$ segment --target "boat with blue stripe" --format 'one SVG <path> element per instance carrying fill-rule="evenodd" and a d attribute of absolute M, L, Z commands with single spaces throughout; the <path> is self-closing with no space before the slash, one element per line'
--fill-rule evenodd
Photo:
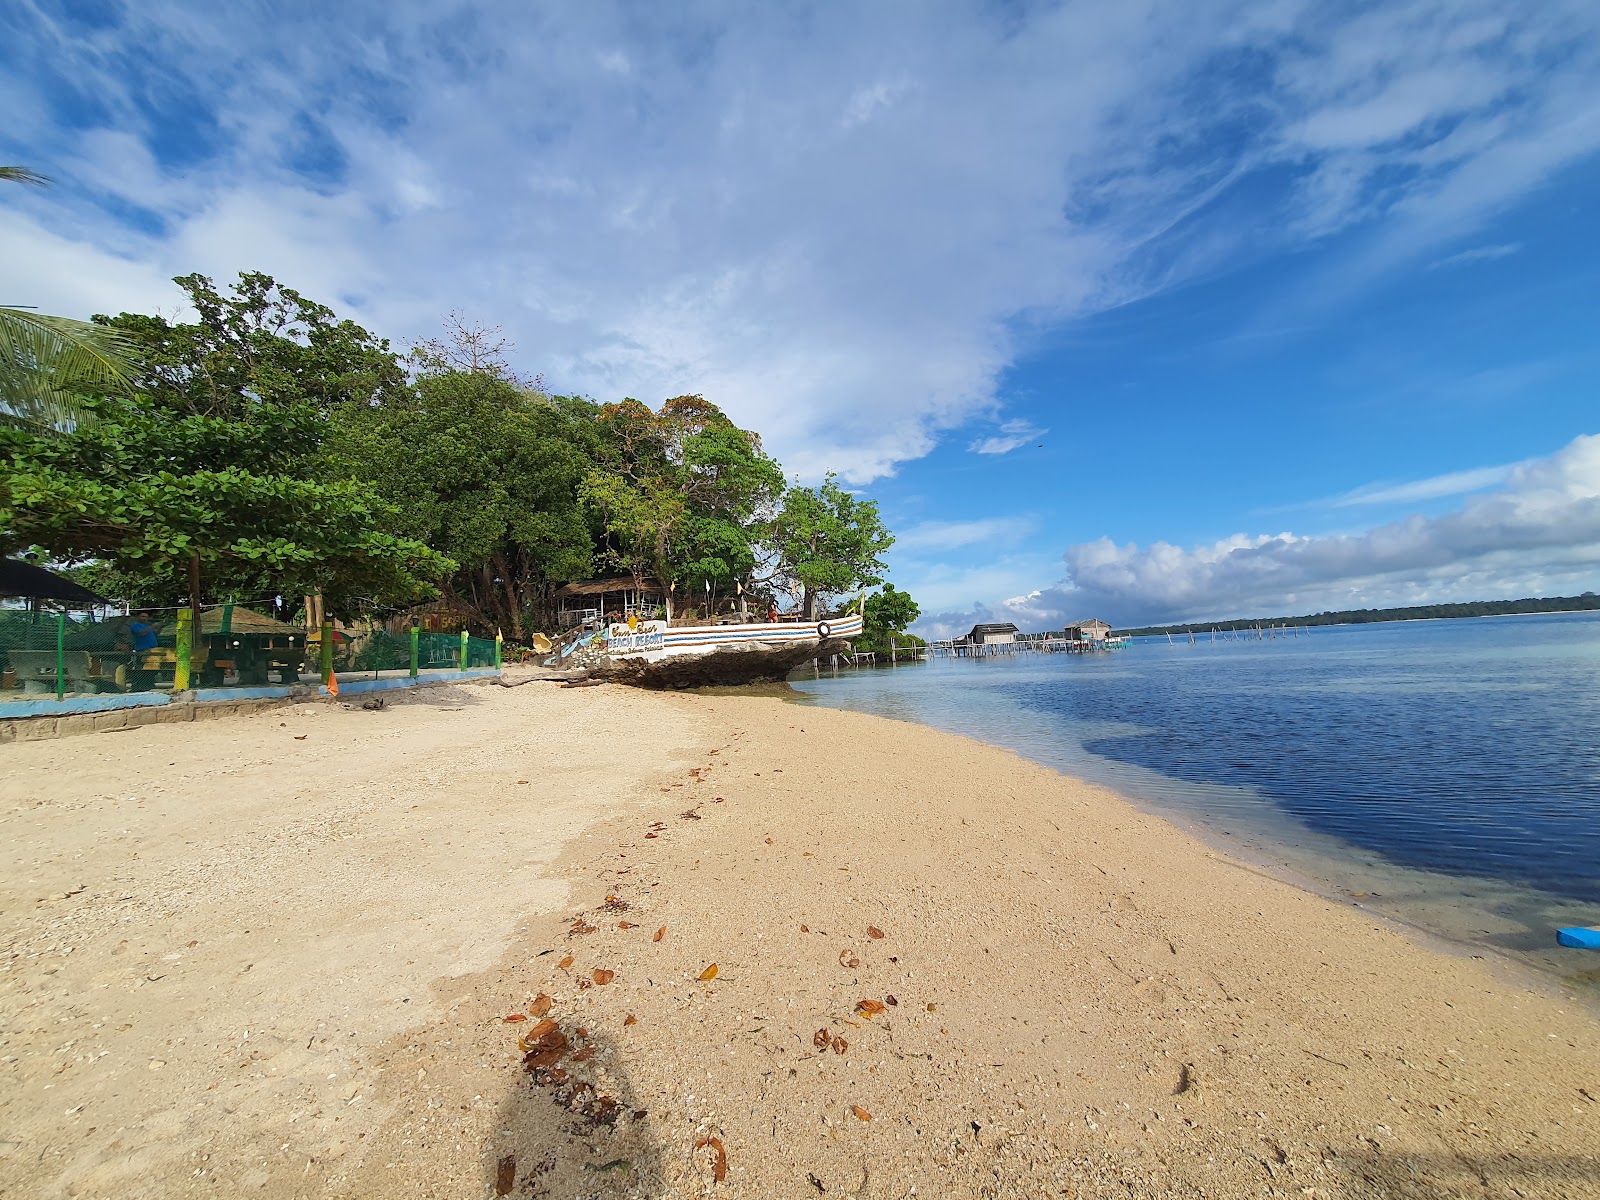
<path fill-rule="evenodd" d="M 599 676 L 650 687 L 676 688 L 780 681 L 797 666 L 812 659 L 849 652 L 849 640 L 862 635 L 864 620 L 860 611 L 804 620 L 671 627 L 666 621 L 652 621 L 610 624 L 598 642 L 603 658 L 596 671 Z"/>

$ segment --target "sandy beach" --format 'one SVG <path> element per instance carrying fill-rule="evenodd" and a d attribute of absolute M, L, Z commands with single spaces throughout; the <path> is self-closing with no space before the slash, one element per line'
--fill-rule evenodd
<path fill-rule="evenodd" d="M 376 712 L 331 701 L 218 720 L 0 746 L 5 974 L 0 975 L 0 1196 L 528 1197 L 1280 1197 L 1600 1196 L 1600 1020 L 1581 1004 L 1507 965 L 1431 949 L 1355 907 L 1314 896 L 1229 858 L 1112 794 L 983 745 L 919 727 L 757 697 L 529 685 L 426 689 Z"/>

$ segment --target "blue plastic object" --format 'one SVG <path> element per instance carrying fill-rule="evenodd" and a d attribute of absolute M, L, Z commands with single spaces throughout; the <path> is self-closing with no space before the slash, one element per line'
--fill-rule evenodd
<path fill-rule="evenodd" d="M 1574 927 L 1557 930 L 1557 942 L 1563 946 L 1595 950 L 1600 950 L 1600 929 L 1594 928 Z"/>

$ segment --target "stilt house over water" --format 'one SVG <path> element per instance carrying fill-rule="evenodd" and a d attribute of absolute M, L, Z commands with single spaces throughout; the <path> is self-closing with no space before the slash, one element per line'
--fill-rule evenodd
<path fill-rule="evenodd" d="M 1009 644 L 1017 640 L 1018 628 L 1014 623 L 1002 623 L 976 624 L 963 640 L 971 645 Z"/>
<path fill-rule="evenodd" d="M 1090 618 L 1066 626 L 1063 633 L 1067 641 L 1074 641 L 1104 643 L 1111 633 L 1111 625 L 1094 618 Z"/>

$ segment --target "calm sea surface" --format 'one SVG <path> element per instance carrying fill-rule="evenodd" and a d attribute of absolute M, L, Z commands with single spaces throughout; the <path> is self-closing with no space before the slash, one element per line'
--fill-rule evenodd
<path fill-rule="evenodd" d="M 1598 956 L 1554 947 L 1555 926 L 1600 924 L 1600 614 L 1556 614 L 1332 627 L 1274 640 L 1141 639 L 1125 650 L 1093 655 L 1026 655 L 792 676 L 804 702 L 860 710 L 965 734 L 1113 788 L 1236 853 L 1314 887 L 1462 944 L 1493 948 L 1584 986 L 1600 987 Z"/>

